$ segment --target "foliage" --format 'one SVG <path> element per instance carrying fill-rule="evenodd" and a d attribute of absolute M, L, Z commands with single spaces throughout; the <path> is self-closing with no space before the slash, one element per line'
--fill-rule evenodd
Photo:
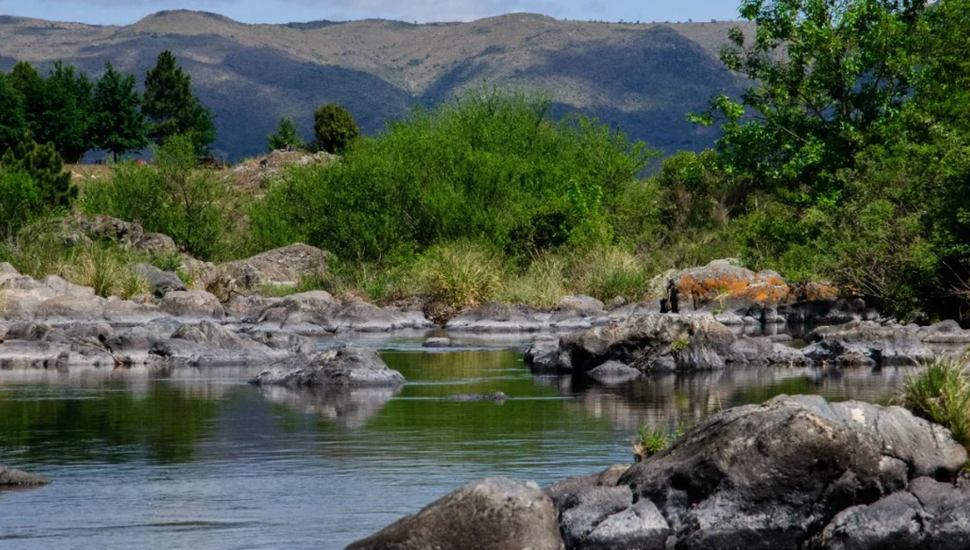
<path fill-rule="evenodd" d="M 0 159 L 0 166 L 7 172 L 20 172 L 30 177 L 39 195 L 40 205 L 53 210 L 69 208 L 73 203 L 78 194 L 78 190 L 71 182 L 71 173 L 63 171 L 63 161 L 54 148 L 53 144 L 39 145 L 30 141 L 23 141 L 15 147 L 7 151 Z"/>
<path fill-rule="evenodd" d="M 147 146 L 145 119 L 140 110 L 141 99 L 135 88 L 135 79 L 133 75 L 120 73 L 108 62 L 105 67 L 105 72 L 95 86 L 94 97 L 93 143 L 96 147 L 112 152 L 115 162 L 121 154 Z"/>
<path fill-rule="evenodd" d="M 118 251 L 115 247 L 104 245 L 95 245 L 88 247 L 84 247 L 72 259 L 71 263 L 64 267 L 61 274 L 67 278 L 72 283 L 93 288 L 96 294 L 103 297 L 118 296 L 124 299 L 129 299 L 137 295 L 150 294 L 151 288 L 147 281 L 128 267 L 124 253 Z"/>
<path fill-rule="evenodd" d="M 518 257 L 569 244 L 586 248 L 611 241 L 607 199 L 638 177 L 650 154 L 642 144 L 631 143 L 620 133 L 586 120 L 576 119 L 554 122 L 548 119 L 548 101 L 490 90 L 477 90 L 435 110 L 414 112 L 408 119 L 391 125 L 383 136 L 372 140 L 359 140 L 346 151 L 342 161 L 334 165 L 297 167 L 287 170 L 250 212 L 254 247 L 263 249 L 301 241 L 325 248 L 350 261 L 381 261 L 394 263 L 435 244 L 471 238 Z"/>
<path fill-rule="evenodd" d="M 928 363 L 922 372 L 906 377 L 904 396 L 905 406 L 919 416 L 946 427 L 951 430 L 955 440 L 970 449 L 970 376 L 968 376 L 965 359 L 939 358 Z"/>
<path fill-rule="evenodd" d="M 640 462 L 649 457 L 659 453 L 667 449 L 684 434 L 683 427 L 679 427 L 672 433 L 660 427 L 652 428 L 649 425 L 645 424 L 640 427 L 634 440 L 634 455 L 637 462 Z"/>
<path fill-rule="evenodd" d="M 227 183 L 212 171 L 195 169 L 194 143 L 189 136 L 173 136 L 155 152 L 156 166 L 127 163 L 118 165 L 111 180 L 87 185 L 82 202 L 82 210 L 94 214 L 105 214 L 142 224 L 146 231 L 164 233 L 172 237 L 178 245 L 197 257 L 208 260 L 230 257 L 235 251 L 231 242 L 234 236 L 232 213 L 236 208 Z"/>
<path fill-rule="evenodd" d="M 29 223 L 44 209 L 40 193 L 33 180 L 26 173 L 10 171 L 0 168 L 0 238 L 5 238 Z"/>
<path fill-rule="evenodd" d="M 268 148 L 270 152 L 277 150 L 282 150 L 289 147 L 300 148 L 304 147 L 304 141 L 298 136 L 296 124 L 289 117 L 283 117 L 280 121 L 274 133 L 268 136 Z"/>
<path fill-rule="evenodd" d="M 314 131 L 317 148 L 332 153 L 341 153 L 356 139 L 360 136 L 360 130 L 351 113 L 343 107 L 339 105 L 328 103 L 319 108 L 314 114 Z"/>
<path fill-rule="evenodd" d="M 464 241 L 451 244 L 434 246 L 424 253 L 415 266 L 415 275 L 419 292 L 430 297 L 437 303 L 456 308 L 476 307 L 494 299 L 502 284 L 503 267 L 497 255 L 485 245 Z"/>
<path fill-rule="evenodd" d="M 191 77 L 178 66 L 175 56 L 168 49 L 159 54 L 155 67 L 147 72 L 142 110 L 148 121 L 148 137 L 158 145 L 165 145 L 172 137 L 180 135 L 190 136 L 196 153 L 206 153 L 216 137 L 213 113 L 201 104 L 197 97 L 192 94 Z"/>
<path fill-rule="evenodd" d="M 11 78 L 0 72 L 0 154 L 13 147 L 23 139 L 28 131 L 24 101 L 23 97 L 14 85 Z"/>
<path fill-rule="evenodd" d="M 34 114 L 34 123 L 31 128 L 34 140 L 39 143 L 51 143 L 60 156 L 70 162 L 78 162 L 91 147 L 92 105 L 92 85 L 85 73 L 78 73 L 73 66 L 66 66 L 58 60 L 47 78 L 43 81 L 42 92 L 39 102 L 39 112 Z"/>

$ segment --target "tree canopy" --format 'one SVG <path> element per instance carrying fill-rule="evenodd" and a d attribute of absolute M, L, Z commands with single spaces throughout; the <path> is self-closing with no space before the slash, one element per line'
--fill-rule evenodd
<path fill-rule="evenodd" d="M 216 138 L 215 115 L 193 95 L 190 76 L 180 67 L 171 51 L 165 50 L 158 57 L 156 66 L 147 73 L 142 111 L 148 119 L 148 137 L 157 144 L 162 145 L 174 135 L 187 135 L 191 137 L 198 154 L 207 152 Z"/>

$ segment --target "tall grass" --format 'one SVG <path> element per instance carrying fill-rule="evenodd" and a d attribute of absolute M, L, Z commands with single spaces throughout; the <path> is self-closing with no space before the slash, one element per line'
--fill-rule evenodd
<path fill-rule="evenodd" d="M 922 372 L 908 377 L 905 382 L 904 399 L 905 406 L 919 416 L 950 429 L 955 440 L 970 449 L 970 374 L 967 370 L 967 358 L 956 359 L 952 358 L 939 358 L 930 361 Z"/>

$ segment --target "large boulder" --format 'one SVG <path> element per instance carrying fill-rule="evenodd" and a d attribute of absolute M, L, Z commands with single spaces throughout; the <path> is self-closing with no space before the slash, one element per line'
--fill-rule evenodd
<path fill-rule="evenodd" d="M 774 271 L 755 272 L 739 266 L 734 260 L 717 260 L 705 266 L 667 273 L 650 284 L 661 291 L 667 310 L 674 312 L 711 311 L 727 311 L 740 312 L 742 317 L 752 315 L 760 319 L 764 312 L 788 299 L 791 290 L 782 277 Z"/>
<path fill-rule="evenodd" d="M 630 468 L 617 482 L 634 493 L 634 502 L 653 502 L 670 524 L 676 548 L 707 549 L 741 548 L 750 549 L 793 550 L 822 533 L 835 517 L 854 506 L 870 505 L 907 488 L 914 479 L 926 476 L 951 485 L 967 463 L 967 451 L 943 428 L 918 418 L 902 408 L 851 402 L 831 404 L 817 396 L 781 396 L 761 405 L 744 406 L 720 412 L 695 427 L 670 448 Z M 608 514 L 608 518 L 632 512 L 632 507 Z M 903 514 L 897 520 L 901 526 L 909 520 Z M 838 525 L 849 525 L 851 518 L 844 518 Z"/>
<path fill-rule="evenodd" d="M 386 549 L 409 550 L 462 550 L 466 549 L 489 550 L 560 550 L 564 548 L 558 525 L 556 509 L 551 500 L 534 483 L 522 483 L 499 478 L 493 478 L 469 484 L 429 505 L 415 515 L 408 516 L 372 536 L 350 545 L 347 550 L 382 550 Z"/>
<path fill-rule="evenodd" d="M 262 344 L 209 321 L 203 321 L 197 324 L 185 324 L 178 327 L 169 339 L 154 341 L 149 348 L 149 355 L 169 364 L 199 367 L 263 364 L 287 354 L 277 352 Z"/>
<path fill-rule="evenodd" d="M 193 291 L 176 291 L 167 293 L 158 303 L 159 308 L 164 312 L 176 317 L 187 319 L 221 319 L 224 315 L 224 308 L 217 297 L 207 292 L 191 290 Z"/>
<path fill-rule="evenodd" d="M 496 302 L 490 302 L 478 308 L 466 311 L 453 318 L 447 323 L 446 328 L 451 331 L 502 332 L 524 332 L 537 331 L 549 326 L 548 321 L 537 317 L 538 312 L 526 306 L 514 305 Z M 545 317 L 550 317 L 547 313 Z"/>
<path fill-rule="evenodd" d="M 32 474 L 0 464 L 0 488 L 7 487 L 25 487 L 46 485 L 50 483 L 49 479 L 43 476 Z"/>
<path fill-rule="evenodd" d="M 955 333 L 944 332 L 945 328 L 939 331 L 925 331 L 914 325 L 883 324 L 857 321 L 842 325 L 820 328 L 814 331 L 810 337 L 813 343 L 803 350 L 804 355 L 816 361 L 824 361 L 843 366 L 865 366 L 870 367 L 893 366 L 914 366 L 933 358 L 936 354 L 921 339 L 922 335 L 935 336 L 946 334 L 951 338 Z"/>
<path fill-rule="evenodd" d="M 175 272 L 165 271 L 151 265 L 140 263 L 136 263 L 128 266 L 133 272 L 146 280 L 151 288 L 154 295 L 158 297 L 162 297 L 169 292 L 188 290 L 184 283 Z"/>
<path fill-rule="evenodd" d="M 372 387 L 396 387 L 405 384 L 405 378 L 397 371 L 390 369 L 375 351 L 345 344 L 325 351 L 311 358 L 300 356 L 284 360 L 253 378 L 250 383 L 256 385 L 277 385 L 291 388 L 308 387 L 349 388 Z"/>
<path fill-rule="evenodd" d="M 226 263 L 219 266 L 218 273 L 233 280 L 237 289 L 254 290 L 263 285 L 281 285 L 296 286 L 302 277 L 318 274 L 327 270 L 328 252 L 299 242 L 285 247 L 271 250 L 246 259 Z"/>
<path fill-rule="evenodd" d="M 609 361 L 615 361 L 644 372 L 699 371 L 719 369 L 731 364 L 762 365 L 766 364 L 803 365 L 809 361 L 797 350 L 764 338 L 751 338 L 737 335 L 709 315 L 649 314 L 610 322 L 606 325 L 565 335 L 559 341 L 558 358 L 575 371 L 586 373 Z M 544 351 L 543 358 L 557 357 L 546 350 L 533 350 L 533 363 L 538 356 L 538 351 Z"/>

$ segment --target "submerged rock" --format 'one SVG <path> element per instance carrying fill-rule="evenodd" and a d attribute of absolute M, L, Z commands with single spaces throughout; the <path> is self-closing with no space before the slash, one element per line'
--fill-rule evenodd
<path fill-rule="evenodd" d="M 587 372 L 587 376 L 598 383 L 607 386 L 621 385 L 640 378 L 642 374 L 639 370 L 629 367 L 616 361 L 608 361 Z"/>
<path fill-rule="evenodd" d="M 261 373 L 249 381 L 255 385 L 277 385 L 291 388 L 306 387 L 394 387 L 405 384 L 405 379 L 398 371 L 390 369 L 375 351 L 345 344 L 320 353 L 312 358 L 301 356 L 282 361 L 272 368 Z"/>
<path fill-rule="evenodd" d="M 448 399 L 456 401 L 465 402 L 490 401 L 498 403 L 504 402 L 507 398 L 507 395 L 503 392 L 498 391 L 486 394 L 460 394 L 449 397 Z"/>
<path fill-rule="evenodd" d="M 403 550 L 446 549 L 507 550 L 514 549 L 547 550 L 562 550 L 563 544 L 559 529 L 557 512 L 551 500 L 533 483 L 524 483 L 498 478 L 493 478 L 469 484 L 429 505 L 416 514 L 404 518 L 368 538 L 351 544 L 347 550 L 370 550 L 399 549 Z"/>
<path fill-rule="evenodd" d="M 7 487 L 26 487 L 47 485 L 52 481 L 43 476 L 28 473 L 21 470 L 11 468 L 3 464 L 0 464 L 0 489 Z"/>

